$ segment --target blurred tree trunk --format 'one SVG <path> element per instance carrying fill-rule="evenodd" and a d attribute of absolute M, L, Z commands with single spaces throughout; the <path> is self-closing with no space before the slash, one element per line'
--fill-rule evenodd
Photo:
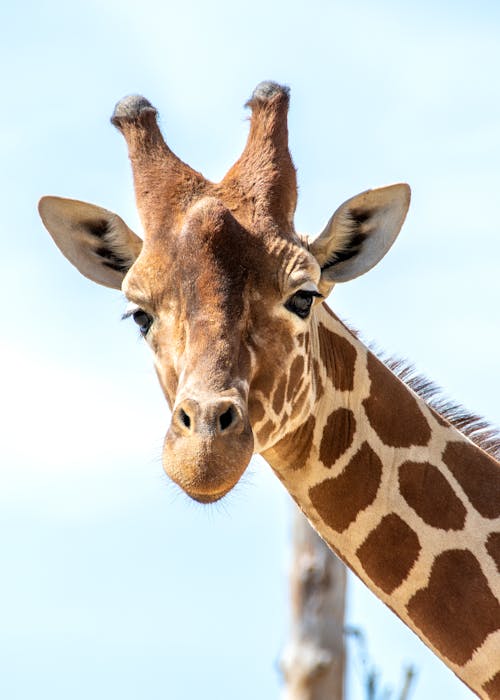
<path fill-rule="evenodd" d="M 283 700 L 343 700 L 345 663 L 344 622 L 346 580 L 345 566 L 333 553 L 313 529 L 297 508 L 293 526 L 293 549 L 290 578 L 291 596 L 291 612 L 290 639 L 282 655 L 281 668 L 284 678 Z"/>

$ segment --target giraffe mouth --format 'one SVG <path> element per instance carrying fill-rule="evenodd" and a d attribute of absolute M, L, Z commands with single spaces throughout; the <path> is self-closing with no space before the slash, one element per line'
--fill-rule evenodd
<path fill-rule="evenodd" d="M 191 498 L 201 504 L 213 503 L 225 497 L 239 481 L 250 461 L 254 447 L 253 433 L 247 420 L 243 428 L 233 431 L 224 431 L 220 434 L 194 433 L 187 434 L 176 429 L 175 423 L 171 426 L 165 438 L 163 453 L 163 466 L 168 476 Z"/>
<path fill-rule="evenodd" d="M 197 493 L 190 490 L 189 496 L 194 500 L 201 504 L 209 504 L 217 502 L 223 498 L 232 490 L 233 485 L 218 492 L 209 494 L 203 493 Z"/>

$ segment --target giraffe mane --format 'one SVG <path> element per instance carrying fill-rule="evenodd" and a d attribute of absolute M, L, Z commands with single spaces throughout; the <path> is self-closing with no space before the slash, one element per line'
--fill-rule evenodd
<path fill-rule="evenodd" d="M 368 349 L 407 386 L 423 400 L 426 404 L 476 445 L 500 462 L 500 428 L 491 424 L 486 418 L 470 411 L 461 404 L 447 397 L 442 387 L 419 372 L 410 361 L 386 353 L 373 343 L 367 343 Z M 342 319 L 342 322 L 355 337 L 362 340 L 362 334 Z"/>
<path fill-rule="evenodd" d="M 370 348 L 377 356 L 392 372 L 444 419 L 456 428 L 476 445 L 496 459 L 500 460 L 500 430 L 491 424 L 483 417 L 470 411 L 460 404 L 448 398 L 440 386 L 417 371 L 412 363 L 397 357 L 385 355 L 376 349 Z"/>

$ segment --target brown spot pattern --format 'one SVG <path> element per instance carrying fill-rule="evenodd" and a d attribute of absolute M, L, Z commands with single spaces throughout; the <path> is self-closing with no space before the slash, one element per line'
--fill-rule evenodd
<path fill-rule="evenodd" d="M 357 554 L 365 571 L 373 582 L 386 593 L 390 594 L 405 580 L 417 559 L 419 555 L 421 548 L 417 534 L 395 513 L 391 513 L 383 518 L 377 526 L 368 536 L 357 550 Z"/>
<path fill-rule="evenodd" d="M 272 407 L 276 414 L 280 414 L 281 410 L 282 410 L 285 396 L 286 384 L 287 378 L 284 374 L 279 381 L 273 396 Z"/>
<path fill-rule="evenodd" d="M 495 562 L 498 570 L 500 573 L 500 532 L 495 532 L 490 534 L 486 542 L 486 548 L 489 554 Z"/>
<path fill-rule="evenodd" d="M 455 442 L 448 443 L 443 455 L 443 460 L 462 487 L 473 506 L 484 517 L 493 519 L 500 516 L 500 468 L 498 464 L 493 458 L 473 444 L 466 442 Z"/>
<path fill-rule="evenodd" d="M 340 391 L 352 391 L 354 384 L 354 370 L 356 358 L 356 351 L 352 344 L 341 336 L 331 331 L 321 323 L 318 323 L 318 332 L 320 357 L 335 388 Z"/>
<path fill-rule="evenodd" d="M 356 425 L 355 417 L 352 411 L 344 408 L 339 408 L 331 413 L 328 418 L 323 433 L 320 446 L 319 456 L 325 467 L 331 468 L 340 456 L 349 448 L 352 443 Z"/>
<path fill-rule="evenodd" d="M 486 692 L 491 700 L 500 700 L 500 672 L 497 672 L 488 682 L 484 683 L 482 687 Z"/>
<path fill-rule="evenodd" d="M 442 427 L 450 427 L 450 423 L 437 411 L 429 406 L 429 409 L 436 420 Z"/>
<path fill-rule="evenodd" d="M 394 447 L 408 447 L 412 445 L 426 445 L 431 437 L 429 425 L 410 390 L 380 361 L 370 352 L 368 356 L 367 366 L 371 382 L 370 396 L 362 402 L 370 424 L 385 444 Z"/>
<path fill-rule="evenodd" d="M 292 407 L 292 414 L 291 412 L 292 417 L 296 417 L 301 411 L 303 407 L 306 398 L 309 392 L 309 387 L 305 386 Z"/>
<path fill-rule="evenodd" d="M 315 383 L 316 401 L 320 399 L 324 393 L 323 383 L 321 378 L 319 362 L 315 358 L 313 361 L 314 379 Z"/>
<path fill-rule="evenodd" d="M 258 431 L 257 434 L 259 441 L 263 444 L 265 444 L 274 428 L 275 428 L 275 424 L 272 420 L 268 420 Z"/>
<path fill-rule="evenodd" d="M 257 375 L 252 383 L 250 388 L 251 392 L 260 391 L 267 399 L 270 395 L 274 385 L 274 379 L 269 371 L 263 371 L 261 374 Z"/>
<path fill-rule="evenodd" d="M 428 525 L 445 530 L 459 530 L 464 527 L 466 515 L 466 509 L 454 492 L 447 480 L 435 466 L 427 462 L 422 463 L 407 461 L 400 466 L 399 473 L 399 484 L 401 493 L 408 504 Z"/>
<path fill-rule="evenodd" d="M 305 352 L 307 356 L 309 354 L 310 342 L 310 334 L 308 331 L 305 335 Z"/>
<path fill-rule="evenodd" d="M 379 458 L 365 441 L 359 450 L 353 457 L 340 475 L 334 478 L 330 478 L 314 486 L 308 491 L 312 504 L 326 524 L 338 532 L 342 532 L 356 519 L 357 515 L 374 501 L 380 484 L 382 471 L 382 464 Z"/>
<path fill-rule="evenodd" d="M 296 431 L 286 436 L 278 443 L 273 448 L 279 459 L 284 463 L 285 467 L 289 468 L 293 470 L 298 470 L 304 467 L 309 456 L 313 442 L 315 422 L 315 417 L 311 415 Z"/>
<path fill-rule="evenodd" d="M 289 380 L 288 385 L 286 397 L 289 403 L 298 388 L 303 376 L 304 368 L 304 359 L 302 355 L 298 355 L 293 361 L 290 370 Z"/>
<path fill-rule="evenodd" d="M 249 401 L 249 411 L 250 419 L 253 426 L 260 421 L 264 417 L 265 413 L 264 408 L 262 404 L 259 400 L 255 398 L 251 398 Z"/>
<path fill-rule="evenodd" d="M 312 361 L 312 357 L 310 353 L 305 357 L 307 357 L 306 364 L 306 374 L 309 376 L 311 372 Z"/>
<path fill-rule="evenodd" d="M 457 549 L 444 552 L 437 556 L 431 570 L 428 586 L 415 594 L 408 603 L 408 614 L 416 626 L 428 638 L 441 654 L 454 663 L 462 665 L 469 661 L 476 649 L 482 645 L 488 635 L 500 627 L 500 605 L 489 588 L 487 581 L 476 558 L 470 551 Z"/>

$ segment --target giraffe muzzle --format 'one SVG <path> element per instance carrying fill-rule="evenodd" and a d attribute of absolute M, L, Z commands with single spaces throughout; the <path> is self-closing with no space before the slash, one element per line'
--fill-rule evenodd
<path fill-rule="evenodd" d="M 171 425 L 165 439 L 163 454 L 163 466 L 170 478 L 192 498 L 202 503 L 214 502 L 226 495 L 237 483 L 248 465 L 253 452 L 254 442 L 247 411 L 239 397 L 199 397 L 195 398 L 185 398 L 176 404 L 173 411 Z"/>

